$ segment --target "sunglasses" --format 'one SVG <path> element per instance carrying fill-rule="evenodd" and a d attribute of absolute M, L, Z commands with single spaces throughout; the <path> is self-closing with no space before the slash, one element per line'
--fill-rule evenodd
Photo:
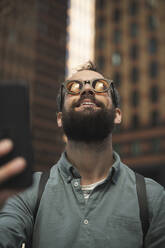
<path fill-rule="evenodd" d="M 115 87 L 113 81 L 108 79 L 95 79 L 91 80 L 84 81 L 76 80 L 68 80 L 63 83 L 62 83 L 60 91 L 60 97 L 59 101 L 60 111 L 62 110 L 63 100 L 64 95 L 63 94 L 63 89 L 69 94 L 75 95 L 81 93 L 85 85 L 86 84 L 88 83 L 92 88 L 94 92 L 99 93 L 103 93 L 108 91 L 109 90 L 110 90 L 113 102 L 116 108 L 117 106 L 118 108 L 118 101 L 117 96 L 115 91 Z"/>
<path fill-rule="evenodd" d="M 75 94 L 80 94 L 83 89 L 85 85 L 86 84 L 88 83 L 96 93 L 100 93 L 107 92 L 111 87 L 111 83 L 112 85 L 113 81 L 108 79 L 94 79 L 92 80 L 83 81 L 75 80 L 68 80 L 62 84 L 68 94 L 77 95 Z"/>

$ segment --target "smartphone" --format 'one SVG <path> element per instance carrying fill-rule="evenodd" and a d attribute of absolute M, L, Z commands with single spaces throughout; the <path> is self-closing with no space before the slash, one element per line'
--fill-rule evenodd
<path fill-rule="evenodd" d="M 11 139 L 13 141 L 14 147 L 12 151 L 8 154 L 6 156 L 0 157 L 0 166 L 2 166 L 13 159 L 19 156 L 24 157 L 26 161 L 27 165 L 24 171 L 17 175 L 9 179 L 0 185 L 0 189 L 23 189 L 28 187 L 32 185 L 33 163 L 33 150 L 32 145 L 31 122 L 31 118 L 29 96 L 29 90 L 28 83 L 24 81 L 8 81 L 2 80 L 4 81 L 0 81 L 0 140 L 7 138 Z"/>

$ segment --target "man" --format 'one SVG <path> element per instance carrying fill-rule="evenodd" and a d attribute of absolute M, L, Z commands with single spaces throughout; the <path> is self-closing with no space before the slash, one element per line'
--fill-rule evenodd
<path fill-rule="evenodd" d="M 20 247 L 24 241 L 27 247 L 43 248 L 47 247 L 51 248 L 55 247 L 60 248 L 68 247 L 77 248 L 83 248 L 87 247 L 91 248 L 139 248 L 143 246 L 143 237 L 141 224 L 139 214 L 139 208 L 136 190 L 135 173 L 121 162 L 118 154 L 113 151 L 112 144 L 112 132 L 115 125 L 120 123 L 122 115 L 119 106 L 117 93 L 112 82 L 96 71 L 92 63 L 90 62 L 74 74 L 61 86 L 61 91 L 58 98 L 59 111 L 57 115 L 57 122 L 59 127 L 63 128 L 65 134 L 67 138 L 67 142 L 65 150 L 56 166 L 52 167 L 49 179 L 45 187 L 38 210 L 36 204 L 41 173 L 35 173 L 35 182 L 32 188 L 13 198 L 9 199 L 0 215 L 0 247 Z M 149 211 L 150 226 L 145 241 L 145 247 L 150 248 L 165 248 L 165 194 L 163 188 L 151 179 L 146 179 L 147 195 Z"/>

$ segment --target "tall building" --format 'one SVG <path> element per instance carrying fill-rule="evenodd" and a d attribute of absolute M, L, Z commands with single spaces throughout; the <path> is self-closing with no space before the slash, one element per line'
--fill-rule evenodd
<path fill-rule="evenodd" d="M 30 95 L 32 114 L 32 121 L 33 141 L 35 160 L 35 170 L 43 170 L 53 165 L 59 157 L 60 154 L 63 148 L 62 136 L 56 125 L 56 97 L 58 88 L 65 75 L 65 62 L 66 40 L 66 27 L 67 5 L 67 0 L 54 1 L 50 0 L 30 0 L 26 1 L 18 0 L 1 0 L 0 5 L 0 63 L 0 80 L 23 80 L 28 81 L 30 88 Z"/>
<path fill-rule="evenodd" d="M 164 14 L 165 8 L 165 1 L 161 0 L 96 0 L 95 33 L 95 60 L 102 72 L 107 76 L 114 80 L 121 96 L 121 106 L 123 113 L 123 120 L 121 126 L 114 135 L 113 140 L 115 149 L 118 151 L 123 159 L 129 166 L 142 173 L 153 178 L 164 185 L 165 167 L 165 113 L 164 109 L 165 103 L 165 85 L 164 81 L 165 75 L 165 18 Z"/>
<path fill-rule="evenodd" d="M 89 60 L 93 60 L 94 56 L 94 22 L 95 14 L 94 16 L 95 6 L 95 0 L 84 0 L 86 1 L 78 0 L 69 0 L 68 2 L 68 6 L 67 29 L 67 37 L 66 60 L 66 76 L 68 76 L 72 74 L 77 67 L 78 66 Z"/>

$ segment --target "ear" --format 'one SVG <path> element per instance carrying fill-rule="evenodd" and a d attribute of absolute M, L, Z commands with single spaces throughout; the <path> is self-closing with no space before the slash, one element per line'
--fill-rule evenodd
<path fill-rule="evenodd" d="M 62 127 L 62 112 L 58 112 L 57 115 L 57 123 L 58 127 Z"/>
<path fill-rule="evenodd" d="M 120 124 L 122 119 L 122 113 L 120 109 L 119 108 L 115 108 L 115 116 L 114 123 L 116 124 Z"/>

